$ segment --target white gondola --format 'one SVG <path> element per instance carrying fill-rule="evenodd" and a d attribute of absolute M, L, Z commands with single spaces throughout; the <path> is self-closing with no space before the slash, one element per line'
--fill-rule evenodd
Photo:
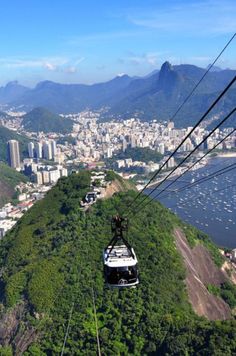
<path fill-rule="evenodd" d="M 138 262 L 135 254 L 133 248 L 131 248 L 132 256 L 126 245 L 117 246 L 111 247 L 113 246 L 108 246 L 103 255 L 104 261 L 104 270 L 106 282 L 108 286 L 117 287 L 131 287 L 135 286 L 139 284 L 137 264 Z"/>
<path fill-rule="evenodd" d="M 127 287 L 134 287 L 139 283 L 137 263 L 138 263 L 135 253 L 133 249 L 123 235 L 123 231 L 127 231 L 127 220 L 121 218 L 118 216 L 112 219 L 112 232 L 114 232 L 114 235 L 110 242 L 103 252 L 104 273 L 105 279 L 107 286 L 112 287 L 124 288 Z"/>

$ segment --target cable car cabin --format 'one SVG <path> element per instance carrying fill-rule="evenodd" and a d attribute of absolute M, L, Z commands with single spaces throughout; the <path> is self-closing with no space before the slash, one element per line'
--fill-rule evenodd
<path fill-rule="evenodd" d="M 85 201 L 88 203 L 94 203 L 96 201 L 97 197 L 97 193 L 95 192 L 88 192 L 85 197 Z"/>
<path fill-rule="evenodd" d="M 114 235 L 106 248 L 105 248 L 103 253 L 104 271 L 105 280 L 108 286 L 115 287 L 119 287 L 123 288 L 136 286 L 139 282 L 138 275 L 137 263 L 137 259 L 134 251 L 129 242 L 125 239 L 124 234 L 128 229 L 128 220 L 117 215 L 112 218 L 111 225 L 111 230 Z"/>
<path fill-rule="evenodd" d="M 112 245 L 107 247 L 104 251 L 104 268 L 105 280 L 108 286 L 115 287 L 131 287 L 135 286 L 139 283 L 138 274 L 137 263 L 137 259 L 133 249 L 134 248 L 130 248 L 125 245 L 119 245 L 112 247 Z"/>

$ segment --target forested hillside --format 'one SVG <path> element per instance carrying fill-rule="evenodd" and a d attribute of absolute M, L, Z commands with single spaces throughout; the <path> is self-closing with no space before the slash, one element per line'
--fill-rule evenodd
<path fill-rule="evenodd" d="M 23 116 L 23 119 L 22 124 L 27 131 L 39 132 L 42 131 L 46 133 L 47 132 L 54 132 L 63 133 L 65 134 L 71 131 L 72 131 L 73 126 L 73 122 L 69 119 L 63 118 L 60 116 L 51 112 L 46 109 L 42 107 L 37 107 Z"/>
<path fill-rule="evenodd" d="M 14 189 L 18 183 L 22 182 L 26 182 L 27 180 L 26 176 L 18 172 L 5 164 L 1 162 L 0 163 L 0 207 L 2 206 L 16 196 L 16 193 Z"/>
<path fill-rule="evenodd" d="M 236 353 L 236 320 L 211 322 L 197 316 L 189 303 L 184 281 L 186 274 L 182 258 L 175 246 L 173 232 L 175 226 L 184 229 L 184 225 L 171 213 L 157 202 L 153 202 L 135 217 L 131 217 L 128 238 L 135 250 L 139 261 L 140 277 L 140 284 L 136 289 L 110 290 L 104 286 L 103 276 L 102 251 L 111 238 L 110 221 L 112 215 L 123 212 L 135 195 L 135 191 L 121 192 L 108 199 L 99 201 L 85 212 L 80 209 L 80 200 L 90 188 L 90 172 L 83 172 L 59 180 L 58 184 L 21 219 L 13 230 L 0 243 L 1 285 L 1 321 L 0 334 L 1 354 L 48 355 L 57 355 L 61 352 L 69 316 L 71 315 L 70 327 L 65 347 L 65 355 L 95 355 L 97 348 L 93 305 L 92 301 L 94 292 L 102 355 L 230 355 Z M 221 263 L 216 247 L 196 230 L 186 226 L 185 232 L 189 241 L 193 244 L 200 243 L 207 245 L 216 262 Z"/>
<path fill-rule="evenodd" d="M 115 156 L 108 160 L 109 163 L 113 163 L 117 160 L 123 159 L 130 158 L 134 161 L 141 161 L 147 163 L 151 161 L 156 163 L 160 161 L 163 157 L 163 155 L 147 147 L 143 148 L 141 147 L 137 147 L 133 148 L 129 147 L 124 151 L 126 152 L 121 151 L 116 154 Z"/>

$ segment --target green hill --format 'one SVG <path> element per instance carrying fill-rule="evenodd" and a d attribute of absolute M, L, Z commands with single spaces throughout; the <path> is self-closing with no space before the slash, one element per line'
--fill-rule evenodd
<path fill-rule="evenodd" d="M 0 161 L 8 162 L 7 161 L 7 142 L 10 140 L 15 140 L 19 141 L 19 147 L 20 151 L 21 159 L 28 156 L 28 150 L 27 145 L 30 141 L 27 137 L 18 134 L 14 131 L 7 129 L 6 127 L 0 126 Z"/>
<path fill-rule="evenodd" d="M 13 169 L 5 164 L 1 162 L 0 163 L 0 207 L 4 205 L 5 203 L 10 201 L 11 199 L 15 197 L 15 192 L 14 187 L 21 182 L 26 182 L 27 178 L 22 174 Z"/>
<path fill-rule="evenodd" d="M 116 155 L 111 158 L 113 159 L 108 159 L 109 162 L 113 162 L 117 160 L 123 159 L 130 158 L 134 161 L 141 161 L 147 163 L 151 161 L 157 163 L 163 158 L 163 155 L 158 152 L 151 149 L 147 147 L 143 148 L 141 147 L 137 147 L 133 148 L 129 147 L 124 151 L 126 152 L 121 151 L 116 154 Z"/>
<path fill-rule="evenodd" d="M 41 107 L 37 107 L 25 115 L 24 114 L 22 124 L 27 131 L 39 132 L 42 131 L 46 133 L 49 132 L 54 132 L 61 133 L 65 134 L 71 132 L 73 127 L 73 122 L 69 119 L 62 118 L 62 117 L 49 111 L 46 109 Z"/>
<path fill-rule="evenodd" d="M 65 348 L 65 355 L 95 355 L 97 350 L 93 303 L 93 295 L 95 300 L 102 355 L 232 355 L 236 350 L 236 320 L 211 322 L 197 316 L 193 311 L 189 302 L 184 281 L 186 274 L 183 261 L 174 244 L 173 231 L 175 227 L 184 228 L 188 239 L 193 244 L 206 244 L 217 262 L 221 263 L 218 251 L 214 245 L 196 230 L 183 225 L 175 216 L 157 202 L 153 202 L 138 215 L 130 218 L 129 240 L 134 247 L 139 261 L 140 277 L 141 282 L 137 289 L 111 290 L 105 288 L 103 278 L 102 251 L 111 238 L 110 225 L 111 216 L 124 210 L 137 193 L 133 191 L 121 192 L 106 200 L 100 200 L 86 212 L 80 210 L 79 203 L 81 199 L 90 188 L 90 172 L 83 172 L 59 180 L 58 184 L 21 219 L 13 230 L 0 242 L 1 294 L 1 316 L 0 343 L 3 347 L 1 353 L 11 355 L 12 349 L 14 354 L 35 355 L 57 355 L 61 353 L 69 315 L 71 315 L 70 326 Z M 233 307 L 235 302 L 232 288 L 231 292 Z"/>

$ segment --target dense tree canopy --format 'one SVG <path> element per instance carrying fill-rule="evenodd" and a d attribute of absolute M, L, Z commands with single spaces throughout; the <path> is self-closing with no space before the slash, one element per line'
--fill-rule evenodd
<path fill-rule="evenodd" d="M 189 303 L 184 283 L 185 271 L 181 257 L 175 248 L 172 231 L 175 226 L 183 226 L 176 216 L 156 202 L 147 207 L 139 214 L 130 218 L 130 225 L 127 237 L 134 248 L 138 257 L 141 283 L 136 289 L 110 290 L 105 287 L 103 278 L 102 251 L 111 237 L 110 226 L 110 219 L 112 215 L 123 212 L 135 195 L 132 191 L 116 194 L 112 199 L 100 200 L 87 211 L 81 210 L 79 202 L 89 188 L 90 182 L 89 171 L 60 179 L 58 183 L 47 195 L 45 199 L 37 203 L 23 218 L 1 243 L 0 247 L 1 267 L 5 269 L 2 278 L 3 289 L 2 300 L 4 312 L 24 301 L 27 309 L 27 321 L 22 319 L 22 324 L 27 323 L 34 326 L 39 334 L 39 338 L 28 349 L 25 355 L 55 355 L 61 352 L 69 314 L 73 302 L 75 302 L 65 352 L 69 355 L 96 355 L 96 332 L 92 299 L 92 287 L 94 291 L 102 355 L 222 355 L 230 355 L 236 352 L 236 320 L 221 322 L 210 322 L 195 315 Z M 193 244 L 198 239 L 197 231 L 188 227 L 186 232 Z M 197 243 L 205 243 L 203 237 Z"/>

